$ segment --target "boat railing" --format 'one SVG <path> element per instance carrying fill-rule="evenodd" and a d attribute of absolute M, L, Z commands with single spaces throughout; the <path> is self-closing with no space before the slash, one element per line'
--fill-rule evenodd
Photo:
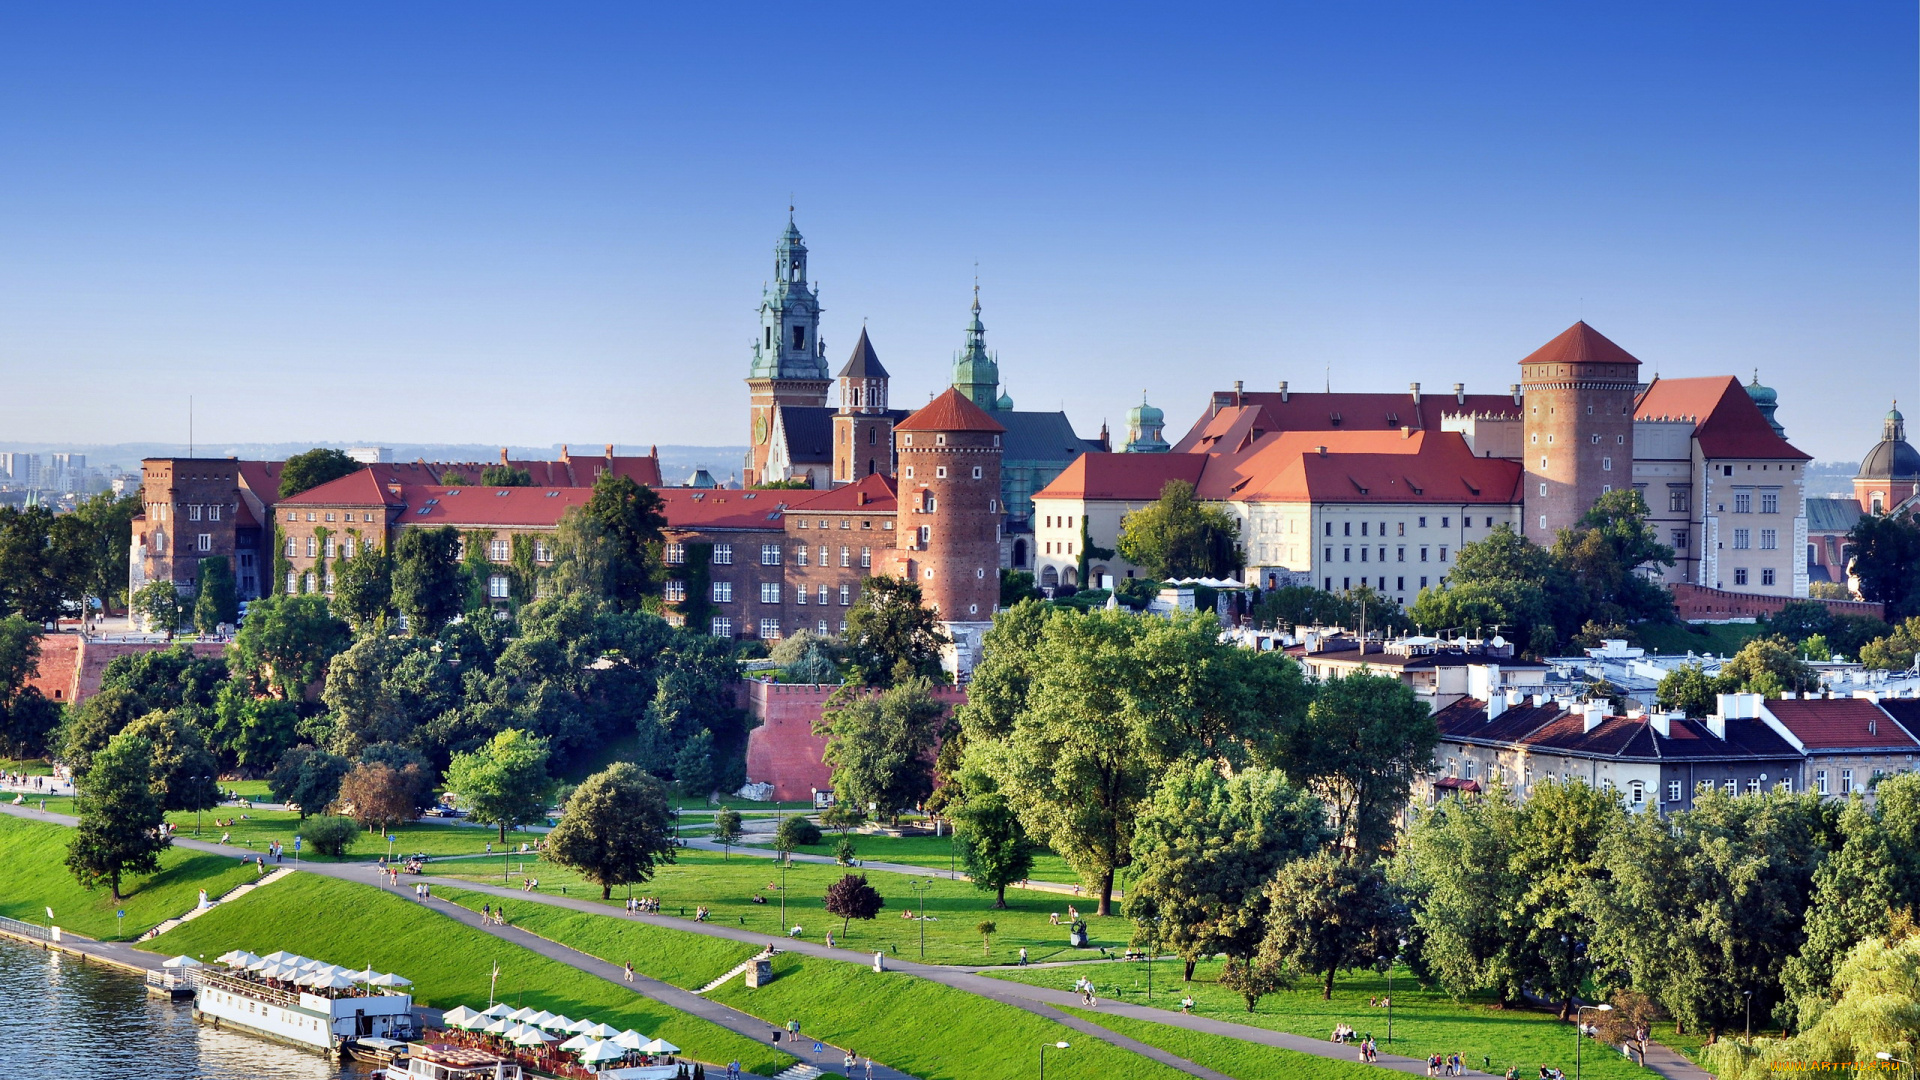
<path fill-rule="evenodd" d="M 195 987 L 210 986 L 239 995 L 275 1003 L 288 1007 L 297 1008 L 301 1006 L 300 995 L 266 986 L 260 983 L 217 972 L 210 971 L 203 967 L 189 968 L 189 984 Z"/>
<path fill-rule="evenodd" d="M 43 926 L 5 917 L 0 917 L 0 929 L 11 934 L 43 941 L 53 941 L 54 937 L 50 929 Z"/>
<path fill-rule="evenodd" d="M 147 970 L 145 980 L 147 985 L 170 991 L 195 988 L 197 982 L 190 973 L 192 969 L 185 971 L 159 970 Z"/>

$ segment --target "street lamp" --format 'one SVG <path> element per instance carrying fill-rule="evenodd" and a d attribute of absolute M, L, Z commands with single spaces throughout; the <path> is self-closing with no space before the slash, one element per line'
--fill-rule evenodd
<path fill-rule="evenodd" d="M 1396 952 L 1390 961 L 1387 971 L 1387 1040 L 1390 1046 L 1393 1040 L 1392 1029 L 1392 1014 L 1393 1000 L 1392 987 L 1393 971 L 1408 941 L 1403 937 L 1398 939 Z"/>
<path fill-rule="evenodd" d="M 933 883 L 931 879 L 924 880 L 914 879 L 909 882 L 910 887 L 914 890 L 918 897 L 919 903 L 920 959 L 924 962 L 925 944 L 925 910 L 924 903 L 926 894 L 931 888 Z"/>
<path fill-rule="evenodd" d="M 1039 1080 L 1044 1080 L 1044 1065 L 1045 1051 L 1050 1045 L 1042 1043 L 1040 1049 L 1040 1069 Z M 1051 1044 L 1052 1048 L 1063 1050 L 1071 1047 L 1070 1044 L 1064 1041 L 1058 1041 Z"/>
<path fill-rule="evenodd" d="M 1752 990 L 1745 990 L 1743 994 L 1745 1010 L 1745 1041 L 1751 1047 L 1751 1006 Z"/>
<path fill-rule="evenodd" d="M 1576 1009 L 1576 1080 L 1581 1077 L 1581 1053 L 1584 1041 L 1584 1032 L 1580 1019 L 1580 1013 L 1590 1009 L 1602 1012 L 1609 1012 L 1613 1010 L 1613 1005 L 1603 1003 L 1598 1005 L 1580 1006 Z"/>

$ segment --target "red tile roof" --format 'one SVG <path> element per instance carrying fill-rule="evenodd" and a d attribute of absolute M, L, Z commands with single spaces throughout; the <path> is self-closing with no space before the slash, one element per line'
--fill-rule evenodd
<path fill-rule="evenodd" d="M 1764 708 L 1810 750 L 1869 748 L 1893 748 L 1920 749 L 1920 743 L 1872 700 L 1849 698 L 1767 700 Z"/>
<path fill-rule="evenodd" d="M 788 492 L 793 499 L 788 506 L 789 513 L 834 513 L 847 512 L 872 513 L 891 513 L 897 510 L 897 487 L 892 477 L 874 473 L 852 484 L 808 496 L 807 492 Z"/>
<path fill-rule="evenodd" d="M 1145 453 L 1090 453 L 1079 456 L 1034 498 L 1046 498 L 1149 501 L 1158 499 L 1166 483 L 1176 479 L 1197 485 L 1211 457 L 1205 454 Z"/>
<path fill-rule="evenodd" d="M 1579 321 L 1519 362 L 1523 365 L 1541 363 L 1609 363 L 1639 366 L 1639 360 L 1584 322 Z"/>
<path fill-rule="evenodd" d="M 1735 376 L 1717 376 L 1693 378 L 1655 379 L 1641 395 L 1636 405 L 1637 420 L 1692 419 L 1702 453 L 1709 458 L 1733 458 L 1811 460 L 1810 456 L 1792 446 L 1775 432 Z"/>
<path fill-rule="evenodd" d="M 585 504 L 591 496 L 591 487 L 518 487 L 504 488 L 473 486 L 456 487 L 405 485 L 400 496 L 406 507 L 397 521 L 400 525 L 433 527 L 451 525 L 460 527 L 533 528 L 554 528 L 568 509 Z"/>
<path fill-rule="evenodd" d="M 1007 430 L 985 411 L 954 388 L 950 387 L 926 405 L 895 425 L 895 430 L 924 431 L 974 431 L 1000 433 Z"/>
<path fill-rule="evenodd" d="M 1394 431 L 1404 426 L 1438 432 L 1444 415 L 1472 414 L 1520 417 L 1520 410 L 1510 394 L 1466 394 L 1462 402 L 1452 393 L 1423 392 L 1417 406 L 1410 393 L 1292 393 L 1246 392 L 1238 395 L 1238 405 L 1228 404 L 1202 417 L 1174 447 L 1175 453 L 1200 451 L 1229 452 L 1243 449 L 1260 436 L 1275 432 L 1298 431 Z"/>
<path fill-rule="evenodd" d="M 687 530 L 710 529 L 747 529 L 781 531 L 784 527 L 781 516 L 793 495 L 808 493 L 777 490 L 755 491 L 719 489 L 661 488 L 655 490 L 665 504 L 665 512 L 670 528 Z"/>
<path fill-rule="evenodd" d="M 334 506 L 399 505 L 404 502 L 404 495 L 392 492 L 376 475 L 375 470 L 369 468 L 360 470 L 287 498 L 278 500 L 275 505 L 296 506 Z"/>

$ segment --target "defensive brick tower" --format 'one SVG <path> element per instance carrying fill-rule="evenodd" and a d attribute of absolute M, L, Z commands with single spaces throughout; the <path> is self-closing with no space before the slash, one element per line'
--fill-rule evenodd
<path fill-rule="evenodd" d="M 937 613 L 960 648 L 963 670 L 970 669 L 970 640 L 990 621 L 999 596 L 1000 482 L 1004 427 L 958 390 L 951 387 L 895 427 L 900 502 L 899 525 L 903 567 L 921 586 L 924 602 Z"/>
<path fill-rule="evenodd" d="M 1550 544 L 1560 528 L 1572 527 L 1605 490 L 1632 485 L 1634 406 L 1639 390 L 1639 360 L 1581 321 L 1521 361 L 1524 415 L 1522 452 L 1526 471 L 1524 534 L 1537 543 Z"/>

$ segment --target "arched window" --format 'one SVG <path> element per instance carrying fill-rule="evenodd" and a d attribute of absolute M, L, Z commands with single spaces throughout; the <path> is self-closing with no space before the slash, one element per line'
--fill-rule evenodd
<path fill-rule="evenodd" d="M 1059 581 L 1059 576 L 1055 567 L 1048 566 L 1043 569 L 1041 576 L 1041 585 L 1048 587 L 1054 587 L 1058 585 Z"/>

